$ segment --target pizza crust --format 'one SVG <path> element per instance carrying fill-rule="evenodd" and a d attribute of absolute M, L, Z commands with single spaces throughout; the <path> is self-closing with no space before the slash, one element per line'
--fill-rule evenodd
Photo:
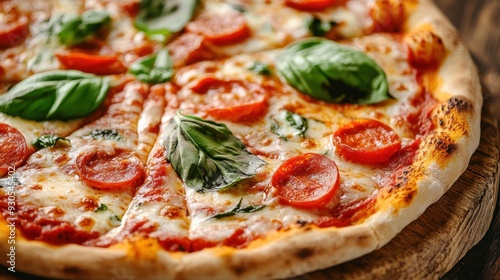
<path fill-rule="evenodd" d="M 225 247 L 207 249 L 189 254 L 164 252 L 155 241 L 140 240 L 106 249 L 73 245 L 53 246 L 40 242 L 18 238 L 16 244 L 16 269 L 50 277 L 70 279 L 90 279 L 94 278 L 117 279 L 128 277 L 159 279 L 226 279 L 235 278 L 255 279 L 288 277 L 332 266 L 358 257 L 382 247 L 406 226 L 421 215 L 427 207 L 439 199 L 466 169 L 471 156 L 479 144 L 480 126 L 480 112 L 482 105 L 482 95 L 477 71 L 464 45 L 460 42 L 458 34 L 448 21 L 430 1 L 421 0 L 405 24 L 405 33 L 428 25 L 442 39 L 449 53 L 436 73 L 442 82 L 438 87 L 437 99 L 441 102 L 433 116 L 437 124 L 444 123 L 436 135 L 420 144 L 427 149 L 421 149 L 417 157 L 417 163 L 408 176 L 408 182 L 403 188 L 410 197 L 402 197 L 399 192 L 378 194 L 385 197 L 376 205 L 380 209 L 361 224 L 342 228 L 319 228 L 311 226 L 300 227 L 273 234 L 262 240 L 253 241 L 245 250 Z M 1 257 L 4 264 L 9 251 L 8 232 L 2 232 L 0 242 Z M 1 221 L 1 228 L 7 228 L 6 221 Z"/>

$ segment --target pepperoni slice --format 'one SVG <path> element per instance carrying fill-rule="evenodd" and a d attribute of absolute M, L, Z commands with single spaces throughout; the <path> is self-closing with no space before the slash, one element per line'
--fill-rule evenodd
<path fill-rule="evenodd" d="M 401 148 L 401 141 L 399 137 L 393 129 L 385 124 L 379 121 L 371 119 L 358 119 L 340 127 L 334 134 L 333 141 L 336 148 L 336 152 L 348 160 L 359 163 L 371 164 L 384 163 Z"/>
<path fill-rule="evenodd" d="M 121 150 L 117 150 L 113 153 L 108 153 L 101 150 L 91 152 L 83 153 L 78 156 L 76 160 L 76 171 L 84 182 L 93 187 L 103 190 L 108 190 L 123 189 L 131 187 L 136 187 L 142 183 L 144 175 L 144 167 L 140 159 L 131 153 Z"/>
<path fill-rule="evenodd" d="M 60 52 L 55 55 L 64 68 L 68 69 L 77 70 L 88 73 L 92 73 L 98 75 L 107 75 L 120 74 L 124 73 L 127 69 L 120 60 L 117 55 L 102 55 L 90 54 L 82 52 L 76 51 L 71 51 L 69 52 Z"/>
<path fill-rule="evenodd" d="M 211 76 L 207 76 L 199 81 L 196 85 L 190 89 L 199 94 L 204 94 L 204 106 L 200 107 L 209 115 L 217 119 L 228 120 L 237 122 L 240 121 L 253 121 L 258 119 L 266 113 L 267 109 L 267 97 L 266 90 L 261 86 L 255 83 L 247 82 L 239 80 L 221 80 Z"/>
<path fill-rule="evenodd" d="M 29 32 L 28 27 L 29 19 L 24 15 L 16 15 L 17 13 L 7 15 L 7 23 L 0 23 L 0 48 L 6 48 L 16 46 L 23 42 L 26 38 Z"/>
<path fill-rule="evenodd" d="M 334 161 L 323 155 L 310 153 L 305 153 L 289 159 L 279 166 L 279 167 L 272 177 L 272 186 L 276 188 L 278 197 L 282 203 L 298 207 L 307 208 L 314 208 L 321 207 L 330 202 L 339 189 L 340 183 L 338 169 Z"/>
<path fill-rule="evenodd" d="M 4 176 L 9 172 L 9 168 L 16 167 L 22 164 L 29 154 L 30 153 L 24 137 L 17 129 L 4 123 L 0 123 L 0 177 Z"/>
<path fill-rule="evenodd" d="M 300 10 L 305 11 L 319 11 L 327 8 L 338 3 L 339 0 L 285 0 L 285 4 L 290 7 Z"/>
<path fill-rule="evenodd" d="M 205 60 L 209 60 L 215 58 L 214 54 L 211 50 L 207 48 L 206 43 L 206 38 L 198 34 L 190 33 L 184 33 L 169 44 L 168 48 L 174 63 L 174 67 L 179 67 L 191 64 L 200 61 Z"/>
<path fill-rule="evenodd" d="M 238 43 L 247 39 L 250 35 L 250 31 L 245 18 L 242 14 L 234 12 L 226 13 L 221 15 L 217 14 L 207 14 L 207 13 L 199 15 L 195 20 L 186 25 L 186 31 L 203 35 L 208 41 L 214 44 L 222 45 Z"/>

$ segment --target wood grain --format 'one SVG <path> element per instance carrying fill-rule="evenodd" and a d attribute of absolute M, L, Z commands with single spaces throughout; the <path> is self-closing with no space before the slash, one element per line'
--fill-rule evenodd
<path fill-rule="evenodd" d="M 479 148 L 472 157 L 468 169 L 442 198 L 437 202 L 429 207 L 423 215 L 407 227 L 390 242 L 379 250 L 356 260 L 331 268 L 296 277 L 296 280 L 365 279 L 438 279 L 451 269 L 469 250 L 481 240 L 487 231 L 492 220 L 498 194 L 499 172 L 499 145 L 498 126 L 494 113 L 494 107 L 491 101 L 487 101 L 483 109 L 481 140 Z"/>

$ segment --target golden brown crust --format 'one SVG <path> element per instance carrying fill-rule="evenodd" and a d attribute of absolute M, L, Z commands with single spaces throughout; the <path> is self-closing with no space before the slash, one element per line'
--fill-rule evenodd
<path fill-rule="evenodd" d="M 379 193 L 376 207 L 378 211 L 360 224 L 343 228 L 320 228 L 309 226 L 299 227 L 269 235 L 263 240 L 257 240 L 244 250 L 225 247 L 208 249 L 189 254 L 179 253 L 171 254 L 161 250 L 154 241 L 124 244 L 107 249 L 68 245 L 59 247 L 17 238 L 17 268 L 35 274 L 68 279 L 90 279 L 94 278 L 117 279 L 128 277 L 159 279 L 226 279 L 235 278 L 256 279 L 288 277 L 338 264 L 366 254 L 383 246 L 407 225 L 421 215 L 427 207 L 439 199 L 465 170 L 472 154 L 478 146 L 482 100 L 478 76 L 471 59 L 453 27 L 429 0 L 421 0 L 417 6 L 407 5 L 411 9 L 403 32 L 410 32 L 424 28 L 429 28 L 442 39 L 448 54 L 434 77 L 424 77 L 424 82 L 435 83 L 437 78 L 441 81 L 435 87 L 435 97 L 440 103 L 433 113 L 432 118 L 436 126 L 436 132 L 421 143 L 416 162 L 405 175 L 404 182 L 397 191 L 387 191 Z M 0 238 L 0 254 L 4 259 L 8 251 L 7 232 L 2 232 Z M 142 254 L 147 251 L 153 257 L 144 258 Z M 1 224 L 0 228 L 7 227 Z"/>

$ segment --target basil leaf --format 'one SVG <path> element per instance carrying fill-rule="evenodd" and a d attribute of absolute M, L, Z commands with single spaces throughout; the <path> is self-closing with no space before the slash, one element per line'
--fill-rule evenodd
<path fill-rule="evenodd" d="M 61 142 L 61 141 L 66 143 L 63 145 L 69 145 L 70 141 L 69 139 L 62 137 L 61 137 L 57 135 L 47 134 L 48 135 L 43 135 L 37 138 L 32 144 L 35 148 L 40 149 L 51 147 L 53 147 L 57 144 Z"/>
<path fill-rule="evenodd" d="M 330 102 L 339 103 L 374 104 L 391 98 L 388 92 L 388 84 L 386 74 L 379 65 L 365 54 L 352 48 L 321 38 L 313 38 L 295 43 L 287 48 L 277 59 L 277 69 L 290 85 L 303 92 L 315 98 Z"/>
<path fill-rule="evenodd" d="M 271 118 L 271 131 L 285 141 L 288 141 L 286 134 L 282 129 L 280 124 L 287 124 L 291 127 L 298 131 L 298 133 L 294 133 L 294 135 L 298 135 L 305 138 L 305 134 L 308 129 L 309 124 L 307 119 L 301 115 L 295 113 L 287 110 L 281 110 L 279 116 L 278 120 L 274 118 Z M 286 127 L 284 131 L 287 131 Z"/>
<path fill-rule="evenodd" d="M 211 217 L 217 219 L 233 216 L 238 213 L 250 213 L 255 212 L 264 208 L 266 206 L 262 205 L 250 205 L 244 208 L 241 208 L 242 198 L 241 198 L 234 208 L 228 211 L 223 213 L 217 214 Z"/>
<path fill-rule="evenodd" d="M 96 140 L 104 139 L 107 140 L 112 140 L 119 141 L 124 139 L 119 133 L 116 129 L 94 129 L 96 130 L 92 130 L 90 134 L 88 136 Z"/>
<path fill-rule="evenodd" d="M 94 209 L 94 212 L 98 212 L 107 211 L 108 209 L 107 205 L 102 203 L 101 203 L 95 211 Z"/>
<path fill-rule="evenodd" d="M 271 121 L 271 126 L 270 128 L 272 132 L 278 136 L 279 136 L 279 138 L 285 141 L 289 141 L 288 140 L 285 134 L 281 131 L 281 128 L 279 124 L 276 119 L 272 118 Z"/>
<path fill-rule="evenodd" d="M 14 116 L 18 116 L 26 119 L 40 121 L 55 119 L 63 120 L 82 117 L 88 115 L 97 109 L 105 99 L 109 88 L 109 83 L 108 79 L 74 70 L 54 70 L 33 75 L 14 86 L 6 93 L 0 96 L 0 112 Z"/>
<path fill-rule="evenodd" d="M 308 127 L 308 120 L 302 116 L 298 114 L 289 111 L 285 111 L 285 118 L 291 127 L 296 128 L 299 132 L 299 136 L 305 137 L 305 132 L 307 131 Z"/>
<path fill-rule="evenodd" d="M 312 17 L 307 19 L 306 24 L 310 32 L 313 36 L 322 36 L 329 32 L 332 28 L 339 24 L 335 23 L 337 22 L 331 21 L 327 22 L 323 21 L 318 18 L 314 17 Z"/>
<path fill-rule="evenodd" d="M 258 74 L 266 76 L 270 76 L 272 73 L 270 68 L 269 65 L 263 62 L 259 61 L 256 61 L 250 65 L 248 69 Z"/>
<path fill-rule="evenodd" d="M 173 62 L 171 58 L 167 49 L 162 49 L 157 53 L 138 60 L 131 65 L 129 69 L 129 72 L 136 76 L 138 80 L 146 83 L 153 84 L 157 84 L 166 82 L 170 80 L 173 74 Z"/>
<path fill-rule="evenodd" d="M 226 125 L 206 120 L 193 116 L 185 116 L 178 112 L 167 125 L 166 129 L 167 133 L 164 139 L 164 145 L 166 149 L 166 157 L 178 175 L 188 187 L 192 188 L 199 192 L 214 191 L 230 187 L 244 179 L 252 177 L 258 168 L 265 164 L 263 160 L 245 150 L 244 144 L 232 134 Z"/>
<path fill-rule="evenodd" d="M 160 34 L 167 36 L 171 34 L 182 30 L 186 24 L 190 21 L 198 4 L 199 0 L 142 0 L 140 4 L 140 10 L 134 22 L 135 27 L 149 35 Z"/>
<path fill-rule="evenodd" d="M 62 20 L 57 35 L 61 44 L 69 46 L 75 45 L 81 43 L 85 41 L 90 37 L 94 35 L 98 30 L 107 25 L 111 22 L 111 18 L 107 12 L 103 11 L 86 11 L 80 16 L 65 16 Z"/>

